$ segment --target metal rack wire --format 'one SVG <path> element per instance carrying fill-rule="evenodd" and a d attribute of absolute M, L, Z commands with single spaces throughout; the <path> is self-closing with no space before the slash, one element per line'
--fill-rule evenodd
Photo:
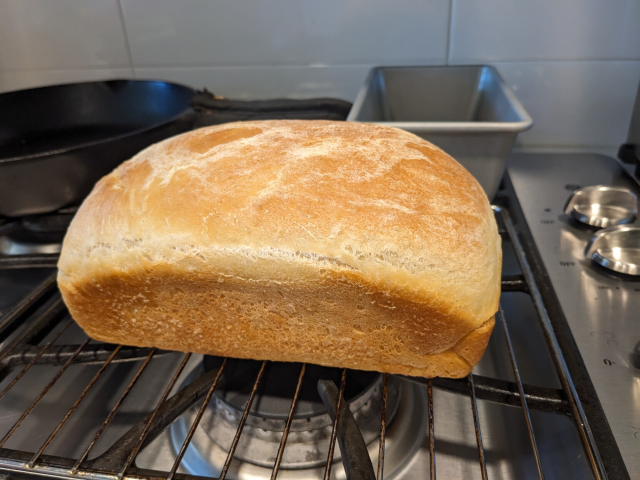
<path fill-rule="evenodd" d="M 173 390 L 191 355 L 185 354 L 169 380 L 153 410 L 98 457 L 88 461 L 89 455 L 153 359 L 169 353 L 155 349 L 89 343 L 89 339 L 78 345 L 56 345 L 56 341 L 71 324 L 52 275 L 15 307 L 0 318 L 0 341 L 7 341 L 0 353 L 0 381 L 11 372 L 21 369 L 0 395 L 0 401 L 34 365 L 60 366 L 55 375 L 0 441 L 0 471 L 22 472 L 65 478 L 91 477 L 98 480 L 131 478 L 148 480 L 158 478 L 189 480 L 197 477 L 177 472 L 206 408 L 225 374 L 226 358 L 219 367 L 205 373 L 170 397 Z M 532 297 L 562 388 L 558 389 L 527 385 L 522 383 L 507 321 L 500 309 L 496 320 L 502 327 L 515 381 L 511 382 L 475 375 L 462 379 L 431 379 L 403 377 L 426 385 L 428 392 L 428 429 L 430 468 L 425 478 L 436 479 L 437 436 L 434 413 L 433 390 L 439 389 L 469 397 L 474 424 L 479 468 L 483 479 L 488 478 L 477 400 L 495 402 L 521 409 L 526 426 L 539 480 L 544 475 L 530 413 L 532 409 L 570 416 L 579 433 L 595 479 L 606 478 L 593 438 L 555 337 L 546 311 L 514 228 L 505 210 L 495 207 L 502 236 L 513 243 L 522 274 L 502 277 L 502 289 L 506 292 L 523 292 Z M 44 454 L 46 449 L 110 365 L 131 360 L 143 361 L 90 443 L 79 458 L 67 458 Z M 3 446 L 70 366 L 78 363 L 102 365 L 44 443 L 34 453 L 9 449 Z M 170 424 L 187 410 L 203 400 L 172 468 L 168 472 L 148 471 L 135 466 L 136 456 Z M 225 479 L 267 364 L 265 360 L 257 374 L 219 478 Z M 306 370 L 302 365 L 271 476 L 277 478 Z M 347 375 L 346 368 L 342 372 L 337 405 L 326 462 L 324 479 L 330 478 Z M 376 479 L 383 480 L 384 467 L 388 374 L 383 376 L 383 388 Z M 55 336 L 43 345 L 39 345 L 56 327 Z M 7 268 L 16 267 L 17 261 L 6 263 Z"/>

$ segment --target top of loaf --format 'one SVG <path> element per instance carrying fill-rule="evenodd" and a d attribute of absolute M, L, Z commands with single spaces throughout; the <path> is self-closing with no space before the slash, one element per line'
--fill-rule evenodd
<path fill-rule="evenodd" d="M 79 210 L 68 231 L 59 263 L 59 282 L 69 282 L 111 274 L 135 274 L 149 268 L 168 266 L 186 272 L 214 272 L 222 282 L 226 276 L 237 276 L 254 281 L 296 282 L 311 281 L 321 275 L 355 275 L 373 288 L 392 292 L 418 301 L 422 298 L 436 299 L 461 316 L 482 323 L 496 311 L 501 263 L 500 242 L 491 207 L 480 185 L 462 166 L 440 149 L 414 135 L 398 129 L 363 123 L 283 120 L 231 123 L 192 131 L 148 147 L 98 182 Z"/>

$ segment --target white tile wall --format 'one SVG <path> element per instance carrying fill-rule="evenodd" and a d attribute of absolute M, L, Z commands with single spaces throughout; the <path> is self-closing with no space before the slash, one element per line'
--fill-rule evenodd
<path fill-rule="evenodd" d="M 308 65 L 383 63 L 445 63 L 448 30 L 449 0 L 395 0 L 392 5 L 386 0 L 280 0 L 276 1 L 244 0 L 215 1 L 205 0 L 122 0 L 123 9 L 133 58 L 137 66 L 152 67 L 171 65 L 193 66 Z"/>
<path fill-rule="evenodd" d="M 0 0 L 0 70 L 63 69 L 121 67 L 131 67 L 120 15 L 118 0 Z"/>
<path fill-rule="evenodd" d="M 450 60 L 455 63 L 474 63 L 492 61 L 558 60 L 640 59 L 640 3 L 636 0 L 546 0 L 524 1 L 502 0 L 453 0 L 451 27 Z"/>
<path fill-rule="evenodd" d="M 624 142 L 628 131 L 633 103 L 640 78 L 640 61 L 575 61 L 571 62 L 508 62 L 495 64 L 502 76 L 534 120 L 533 128 L 518 136 L 518 143 L 531 146 L 555 145 L 568 147 L 586 145 L 597 147 L 616 146 Z"/>
<path fill-rule="evenodd" d="M 523 146 L 573 146 L 612 147 L 624 140 L 640 71 L 640 0 L 541 0 L 531 1 L 493 0 L 271 0 L 9 0 L 0 0 L 0 91 L 76 81 L 129 77 L 167 79 L 210 90 L 232 98 L 255 98 L 329 96 L 353 100 L 371 65 L 489 63 L 496 65 L 535 121 L 533 129 L 518 138 Z"/>

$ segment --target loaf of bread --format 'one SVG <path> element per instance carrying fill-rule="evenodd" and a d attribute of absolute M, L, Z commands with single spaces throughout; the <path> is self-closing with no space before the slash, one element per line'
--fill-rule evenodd
<path fill-rule="evenodd" d="M 435 146 L 403 130 L 367 124 L 320 121 L 258 121 L 209 127 L 183 134 L 149 147 L 99 181 L 80 208 L 65 237 L 59 264 L 58 286 L 73 317 L 89 336 L 107 342 L 251 359 L 309 363 L 426 377 L 463 377 L 481 357 L 491 333 L 500 293 L 501 244 L 492 210 L 480 185 L 461 165 Z"/>

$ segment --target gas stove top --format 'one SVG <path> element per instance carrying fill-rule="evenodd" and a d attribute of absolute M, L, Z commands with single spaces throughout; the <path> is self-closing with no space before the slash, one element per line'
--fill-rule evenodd
<path fill-rule="evenodd" d="M 625 187 L 640 195 L 640 190 L 635 182 L 622 172 L 622 168 L 613 159 L 593 154 L 560 154 L 554 155 L 520 154 L 513 156 L 509 164 L 509 174 L 534 240 L 563 311 L 569 325 L 623 457 L 628 470 L 633 475 L 640 475 L 640 356 L 640 279 L 616 274 L 600 267 L 585 257 L 585 246 L 596 230 L 570 220 L 563 212 L 564 205 L 573 190 L 592 185 L 601 185 Z"/>
<path fill-rule="evenodd" d="M 595 184 L 620 185 L 631 187 L 612 158 L 590 155 L 518 155 L 512 157 L 506 189 L 500 192 L 496 213 L 504 248 L 501 309 L 488 349 L 470 377 L 461 380 L 408 378 L 373 374 L 353 400 L 345 393 L 374 469 L 388 479 L 473 478 L 620 479 L 639 478 L 640 465 L 633 455 L 640 438 L 640 383 L 633 350 L 639 338 L 640 283 L 605 271 L 584 259 L 583 250 L 594 230 L 574 224 L 561 211 L 574 188 Z M 324 479 L 326 465 L 331 465 L 329 479 L 346 479 L 335 421 L 307 401 L 312 366 L 284 368 L 291 372 L 274 374 L 282 366 L 256 362 L 242 395 L 232 397 L 216 387 L 221 366 L 199 356 L 91 342 L 70 319 L 55 287 L 55 269 L 33 267 L 55 266 L 56 254 L 35 250 L 30 255 L 0 255 L 0 417 L 0 470 L 68 478 L 90 476 L 96 480 L 169 478 L 191 480 L 197 476 L 236 479 Z M 284 390 L 267 388 L 282 375 L 291 377 Z M 333 372 L 337 385 L 341 375 Z"/>

